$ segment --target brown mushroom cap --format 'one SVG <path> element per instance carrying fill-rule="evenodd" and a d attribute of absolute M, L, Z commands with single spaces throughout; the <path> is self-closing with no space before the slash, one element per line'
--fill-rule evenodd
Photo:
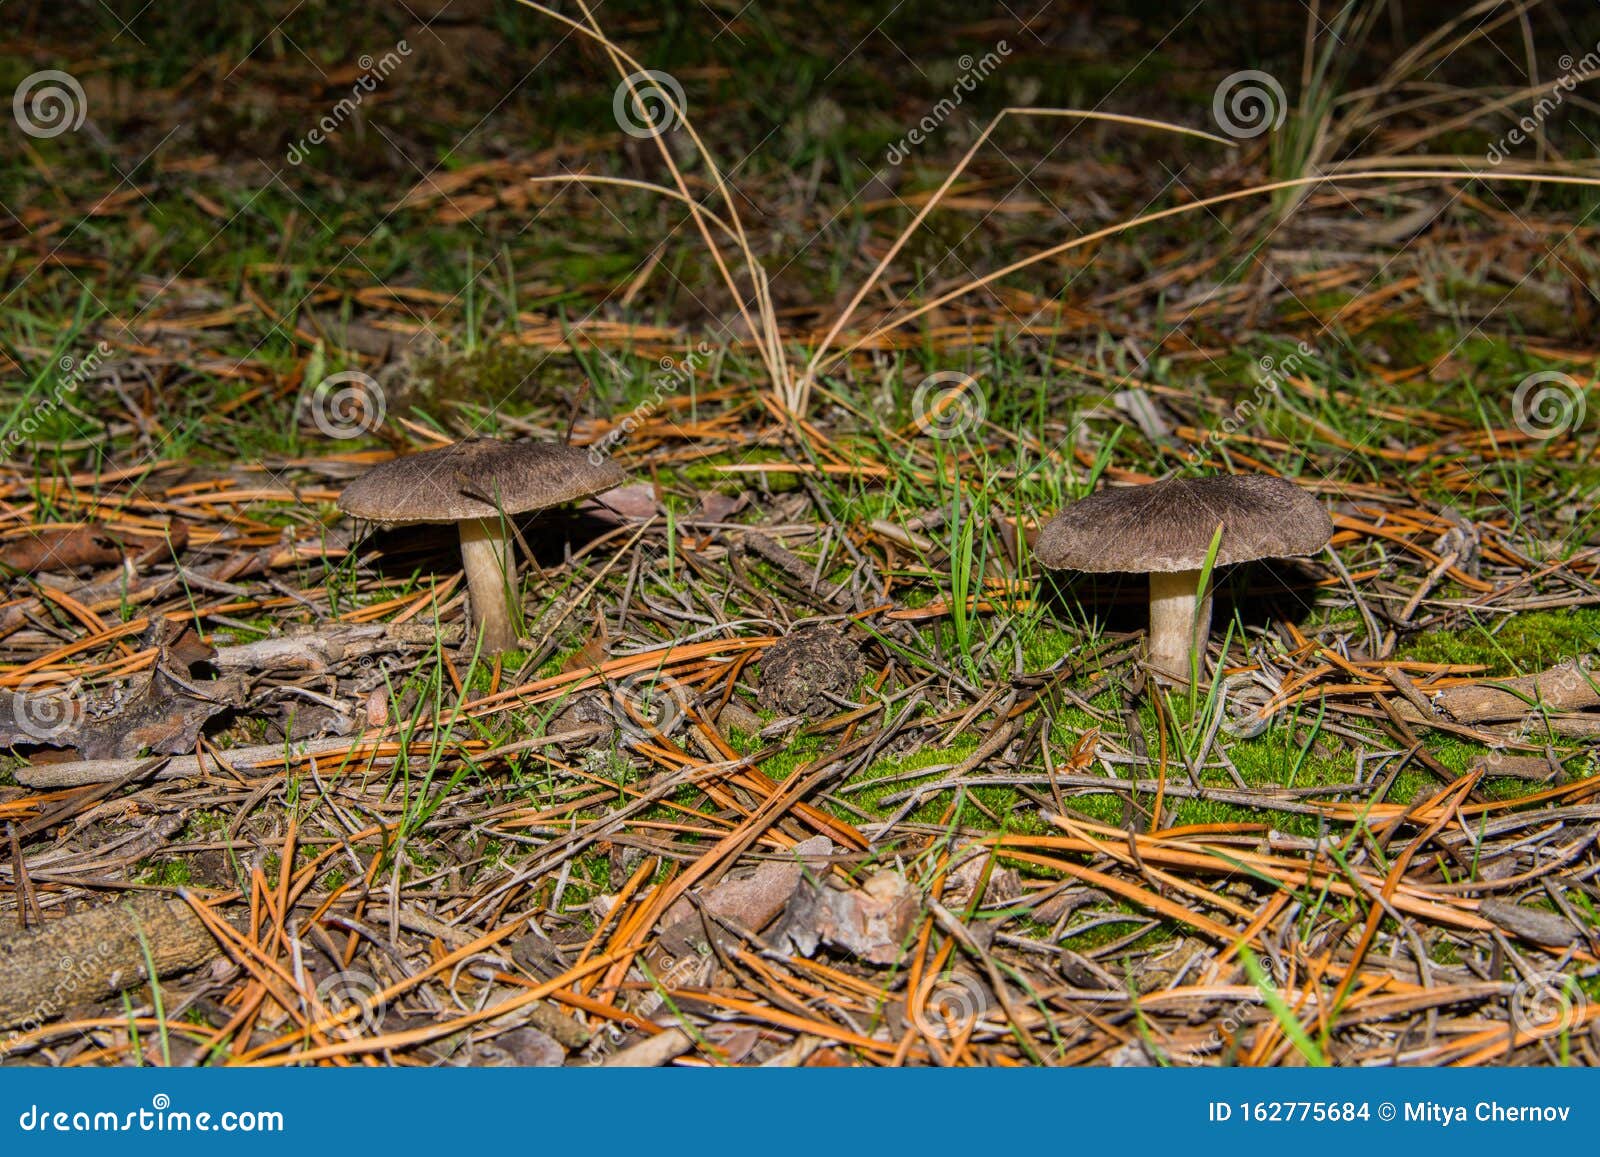
<path fill-rule="evenodd" d="M 442 448 L 415 453 L 379 465 L 349 484 L 339 498 L 339 508 L 353 517 L 384 523 L 444 523 L 514 514 L 556 506 L 610 489 L 626 480 L 623 470 L 609 459 L 592 457 L 589 451 L 564 444 L 533 442 L 514 443 L 475 438 Z"/>
<path fill-rule="evenodd" d="M 1062 510 L 1041 529 L 1033 551 L 1045 566 L 1089 572 L 1168 573 L 1202 568 L 1219 523 L 1224 529 L 1215 562 L 1220 566 L 1262 559 L 1309 556 L 1324 547 L 1334 531 L 1331 520 L 1316 498 L 1282 478 L 1262 475 L 1234 475 L 1200 478 L 1175 478 L 1142 486 L 1102 490 Z"/>

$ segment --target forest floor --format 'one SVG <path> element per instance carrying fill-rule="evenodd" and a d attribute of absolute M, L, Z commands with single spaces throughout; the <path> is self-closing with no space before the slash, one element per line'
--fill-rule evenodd
<path fill-rule="evenodd" d="M 11 133 L 0 181 L 0 569 L 0 825 L 0 968 L 18 969 L 37 930 L 137 893 L 150 928 L 204 927 L 187 954 L 135 937 L 159 984 L 0 1008 L 0 1058 L 9 1063 L 790 1064 L 1593 1064 L 1600 1049 L 1600 805 L 1595 380 L 1600 341 L 1596 209 L 1588 106 L 1496 165 L 1483 159 L 1525 104 L 1476 107 L 1527 85 L 1516 23 L 1455 26 L 1421 59 L 1381 20 L 1304 95 L 1300 13 L 1166 37 L 1131 15 L 865 15 L 850 5 L 607 9 L 605 31 L 666 79 L 736 189 L 720 186 L 682 124 L 641 132 L 603 45 L 524 7 L 459 0 L 442 8 L 111 14 L 92 39 L 36 11 L 0 61 L 7 86 L 62 69 L 69 129 Z M 1281 474 L 1318 498 L 1336 527 L 1325 552 L 1221 572 L 1210 645 L 1190 686 L 1151 678 L 1143 663 L 1144 579 L 1043 571 L 1029 549 L 1040 524 L 1076 498 L 1175 474 Z M 358 526 L 335 505 L 345 483 L 382 460 L 471 436 L 566 441 L 605 452 L 631 475 L 624 488 L 520 521 L 522 649 L 490 659 L 474 647 L 452 528 Z M 1268 132 L 1218 122 L 1218 83 L 1268 57 L 1298 101 Z M 1134 124 L 1013 116 L 963 164 L 982 127 L 1009 106 L 1075 106 L 1178 122 L 1213 139 Z M 533 183 L 563 173 L 667 185 L 743 222 L 759 294 L 739 247 L 676 200 L 630 184 Z M 1463 84 L 1461 105 L 1410 104 L 1419 74 Z M 1540 23 L 1540 53 L 1583 56 L 1583 33 Z M 1200 204 L 1233 191 L 1337 172 L 1370 174 Z M 1336 81 L 1380 85 L 1371 102 L 1317 101 Z M 969 282 L 1054 246 L 1055 254 L 959 297 Z M 1480 178 L 1403 175 L 1474 159 Z"/>

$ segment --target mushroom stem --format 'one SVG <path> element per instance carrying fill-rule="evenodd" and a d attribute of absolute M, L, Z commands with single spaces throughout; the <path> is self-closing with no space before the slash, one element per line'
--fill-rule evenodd
<path fill-rule="evenodd" d="M 1191 670 L 1191 655 L 1204 647 L 1209 632 L 1211 613 L 1211 592 L 1208 586 L 1203 598 L 1199 594 L 1201 571 L 1197 569 L 1164 573 L 1150 573 L 1150 625 L 1148 644 L 1150 664 L 1164 674 L 1188 682 Z"/>
<path fill-rule="evenodd" d="M 517 648 L 518 639 L 511 613 L 509 592 L 515 585 L 515 563 L 503 518 L 494 517 L 463 520 L 459 523 L 460 545 L 469 594 L 471 621 L 482 634 L 482 654 L 493 655 Z"/>

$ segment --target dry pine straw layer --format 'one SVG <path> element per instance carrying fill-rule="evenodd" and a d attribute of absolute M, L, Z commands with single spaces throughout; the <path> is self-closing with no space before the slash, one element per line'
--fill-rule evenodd
<path fill-rule="evenodd" d="M 1376 643 L 1365 656 L 1285 622 L 1274 626 L 1290 662 L 1270 709 L 1316 703 L 1348 725 L 1352 750 L 1383 733 L 1440 780 L 1408 804 L 1382 798 L 1392 773 L 1331 796 L 1197 781 L 1173 751 L 1141 756 L 1107 726 L 1056 752 L 1035 722 L 1080 670 L 1074 662 L 965 694 L 949 672 L 868 647 L 874 682 L 891 706 L 846 710 L 809 728 L 819 749 L 777 782 L 760 765 L 785 752 L 786 734 L 741 757 L 723 720 L 780 630 L 673 643 L 685 623 L 648 599 L 616 612 L 663 565 L 659 527 L 627 519 L 575 560 L 587 598 L 556 604 L 561 622 L 626 621 L 627 631 L 542 679 L 496 669 L 482 691 L 464 688 L 465 655 L 443 652 L 450 703 L 390 719 L 381 695 L 314 756 L 232 755 L 203 738 L 194 756 L 128 761 L 109 782 L 5 791 L 0 814 L 10 827 L 7 908 L 25 928 L 114 891 L 172 891 L 144 882 L 149 859 L 221 861 L 183 893 L 222 955 L 164 983 L 164 1032 L 181 1060 L 217 1055 L 237 1063 L 526 1060 L 549 1040 L 572 1062 L 627 1055 L 681 1025 L 656 1051 L 689 1063 L 1105 1063 L 1164 1057 L 1184 1063 L 1298 1063 L 1296 1021 L 1336 1061 L 1470 1064 L 1590 1053 L 1588 1002 L 1549 977 L 1588 973 L 1596 946 L 1576 932 L 1558 945 L 1483 915 L 1481 901 L 1549 883 L 1555 898 L 1592 875 L 1592 777 L 1486 796 L 1484 769 L 1460 778 L 1434 765 L 1420 736 L 1437 731 L 1538 754 L 1503 717 L 1441 716 L 1436 699 L 1483 686 L 1482 671 L 1384 657 L 1394 625 L 1449 624 L 1461 601 L 1430 597 L 1448 583 L 1484 611 L 1588 596 L 1593 559 L 1539 564 L 1497 524 L 1473 524 L 1474 564 L 1450 557 L 1456 521 L 1383 487 L 1329 484 L 1345 575 L 1312 565 L 1324 590 L 1357 606 Z M 145 561 L 132 584 L 38 582 L 0 607 L 12 664 L 2 682 L 124 679 L 158 667 L 167 653 L 151 625 L 298 610 L 317 588 L 278 579 L 339 562 L 344 547 L 309 518 L 285 531 L 251 512 L 332 500 L 336 486 L 244 486 L 234 477 L 161 486 L 162 468 L 58 482 L 52 527 L 32 523 L 32 483 L 12 483 L 8 520 L 34 534 L 92 523 L 129 552 L 179 526 L 192 609 L 170 563 Z M 792 501 L 775 535 L 681 525 L 678 564 L 731 593 L 722 621 L 831 615 L 886 631 L 923 629 L 950 613 L 945 603 L 905 604 L 903 531 L 843 526 L 860 563 L 846 585 L 809 587 L 792 549 L 820 540 Z M 905 937 L 888 965 L 865 950 L 781 951 L 731 916 L 692 953 L 673 958 L 658 942 L 664 915 L 687 896 L 707 902 L 783 851 L 820 834 L 835 851 L 820 870 L 830 889 L 855 898 L 881 869 L 908 881 Z M 363 571 L 369 603 L 325 622 L 314 674 L 341 696 L 373 669 L 414 670 L 432 646 L 431 618 L 459 616 L 454 580 L 388 599 Z M 851 810 L 845 788 L 878 752 L 943 743 L 976 734 L 978 749 L 939 775 L 950 806 L 914 821 Z M 113 1005 L 32 1028 L 7 1046 L 14 1060 L 104 1064 L 157 1044 L 148 988 L 130 1016 Z M 571 741 L 493 726 L 609 693 L 644 675 L 675 679 L 690 705 L 670 735 L 641 715 L 620 738 L 603 718 Z M 1320 838 L 1292 837 L 1258 821 L 1168 826 L 1169 810 L 1185 798 L 1228 800 L 1323 820 Z M 991 779 L 1039 805 L 1045 829 L 999 835 L 956 807 Z M 1066 800 L 1110 789 L 1128 797 L 1132 831 L 1087 821 Z M 1026 583 L 1002 573 L 972 610 L 999 614 L 1033 597 Z M 259 655 L 242 668 L 252 690 L 314 681 Z M 618 739 L 643 775 L 620 781 L 582 756 Z M 1057 934 L 1099 920 L 1112 934 L 1082 951 L 1057 948 Z M 598 862 L 609 877 L 576 908 L 563 900 Z M 769 590 L 725 578 L 765 562 L 776 575 Z M 432 783 L 437 806 L 419 817 L 406 779 Z M 533 804 L 508 784 L 537 770 L 548 785 Z M 1482 436 L 1445 427 L 1438 442 L 1487 452 Z M 1559 1015 L 1512 1015 L 1554 994 L 1565 999 Z M 1590 734 L 1578 700 L 1556 728 Z M 1108 683 L 1132 653 L 1110 636 Z M 185 827 L 197 815 L 227 817 L 221 833 Z M 1527 449 L 1508 431 L 1489 452 L 1512 456 Z M 670 460 L 681 429 L 653 430 Z M 1262 969 L 1288 1012 L 1261 1000 Z M 343 471 L 349 457 L 305 466 L 313 474 Z M 327 982 L 359 976 L 357 1002 Z M 871 462 L 830 464 L 870 476 Z M 1133 778 L 1108 783 L 1096 764 Z"/>

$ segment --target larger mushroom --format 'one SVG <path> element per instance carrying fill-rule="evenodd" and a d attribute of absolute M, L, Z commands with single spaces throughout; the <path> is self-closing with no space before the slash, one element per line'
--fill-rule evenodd
<path fill-rule="evenodd" d="M 1284 479 L 1263 475 L 1175 478 L 1141 486 L 1103 490 L 1063 509 L 1041 529 L 1033 551 L 1044 566 L 1096 573 L 1141 573 L 1149 575 L 1150 599 L 1149 661 L 1158 672 L 1187 681 L 1193 655 L 1204 648 L 1211 620 L 1211 590 L 1200 591 L 1202 570 L 1219 526 L 1222 532 L 1214 563 L 1219 567 L 1262 559 L 1303 557 L 1319 551 L 1333 535 L 1332 521 L 1315 498 Z"/>
<path fill-rule="evenodd" d="M 516 567 L 510 532 L 510 516 L 564 504 L 611 489 L 624 481 L 624 471 L 611 460 L 565 444 L 530 442 L 511 443 L 474 438 L 451 445 L 398 458 L 374 468 L 348 485 L 339 498 L 340 509 L 354 517 L 385 525 L 455 522 L 458 526 L 472 622 L 481 633 L 484 654 L 496 654 L 516 648 L 517 640 L 510 600 L 516 588 Z"/>

